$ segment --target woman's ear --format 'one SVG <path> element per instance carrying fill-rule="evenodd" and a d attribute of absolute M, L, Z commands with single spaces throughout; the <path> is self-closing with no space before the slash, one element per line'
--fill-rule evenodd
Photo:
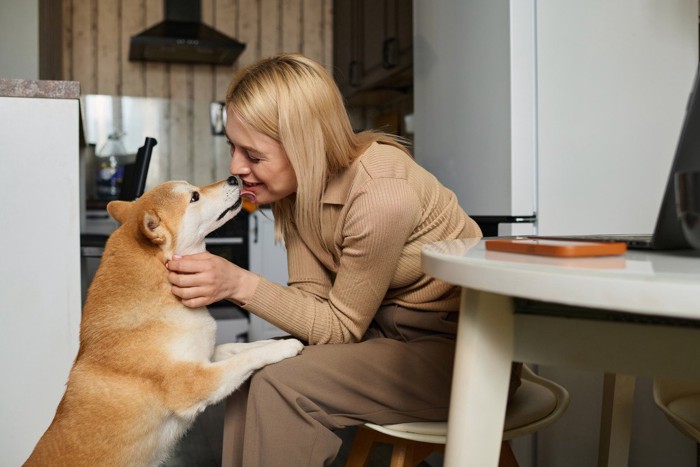
<path fill-rule="evenodd" d="M 107 204 L 107 210 L 110 216 L 114 219 L 121 224 L 123 224 L 127 217 L 132 205 L 132 202 L 124 201 L 118 201 L 112 201 Z"/>

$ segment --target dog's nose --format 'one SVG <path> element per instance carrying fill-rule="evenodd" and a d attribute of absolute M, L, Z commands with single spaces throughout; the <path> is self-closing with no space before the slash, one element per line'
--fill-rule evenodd
<path fill-rule="evenodd" d="M 235 186 L 239 185 L 240 183 L 238 177 L 234 176 L 230 176 L 227 180 L 228 185 Z"/>

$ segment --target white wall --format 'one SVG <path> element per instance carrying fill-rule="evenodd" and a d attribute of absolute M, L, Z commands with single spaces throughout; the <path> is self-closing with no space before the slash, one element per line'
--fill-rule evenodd
<path fill-rule="evenodd" d="M 38 0 L 0 0 L 0 78 L 16 78 L 38 80 L 39 76 L 39 11 Z"/>

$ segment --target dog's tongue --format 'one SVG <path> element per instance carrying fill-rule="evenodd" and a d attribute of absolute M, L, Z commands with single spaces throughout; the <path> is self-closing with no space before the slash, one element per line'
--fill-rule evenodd
<path fill-rule="evenodd" d="M 251 203 L 255 203 L 256 201 L 256 196 L 254 192 L 250 191 L 243 191 L 242 193 L 241 191 L 241 196 L 245 198 L 251 202 Z"/>

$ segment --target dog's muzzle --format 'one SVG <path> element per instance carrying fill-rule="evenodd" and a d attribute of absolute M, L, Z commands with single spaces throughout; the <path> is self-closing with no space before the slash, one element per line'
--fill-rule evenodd
<path fill-rule="evenodd" d="M 229 212 L 237 210 L 241 205 L 243 201 L 242 197 L 239 196 L 235 203 L 231 206 L 225 210 L 218 216 L 217 221 L 221 220 L 222 218 L 226 216 Z M 240 186 L 240 179 L 236 176 L 231 176 L 227 178 L 227 184 L 230 186 Z"/>

